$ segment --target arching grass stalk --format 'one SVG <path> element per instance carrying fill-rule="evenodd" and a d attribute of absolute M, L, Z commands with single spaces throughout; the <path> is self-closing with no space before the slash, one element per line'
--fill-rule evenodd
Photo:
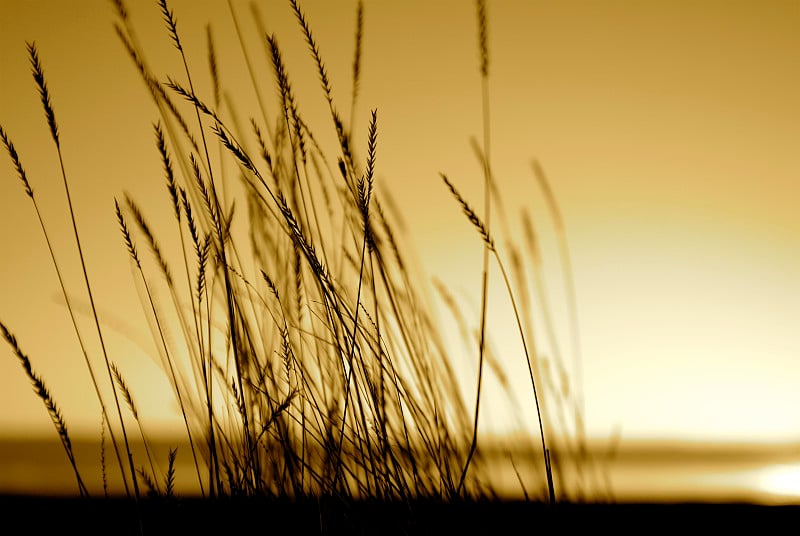
<path fill-rule="evenodd" d="M 65 285 L 60 265 L 57 259 L 34 192 L 30 184 L 18 154 L 13 144 L 2 127 L 0 125 L 0 137 L 10 156 L 27 195 L 31 200 L 50 255 L 51 260 L 57 276 L 62 294 L 80 347 L 97 397 L 100 404 L 103 417 L 103 426 L 108 428 L 120 470 L 126 494 L 129 494 L 129 485 L 119 449 L 113 430 L 109 424 L 107 408 L 99 388 L 94 369 L 89 358 L 85 343 L 78 327 L 75 311 Z"/>
<path fill-rule="evenodd" d="M 71 223 L 82 270 L 87 293 L 91 307 L 94 323 L 96 327 L 116 407 L 130 468 L 136 502 L 138 506 L 139 493 L 132 453 L 129 443 L 111 367 L 94 300 L 77 225 L 68 182 L 64 164 L 57 124 L 49 93 L 35 43 L 27 43 L 34 80 L 37 84 L 52 138 L 55 143 L 69 211 Z M 141 531 L 141 519 L 139 515 L 139 523 Z"/>
<path fill-rule="evenodd" d="M 533 265 L 533 272 L 536 285 L 536 295 L 540 302 L 540 309 L 546 332 L 552 345 L 553 357 L 557 365 L 563 369 L 561 353 L 555 331 L 550 308 L 541 274 L 541 256 L 536 245 L 535 234 L 532 225 L 523 211 L 523 220 L 527 237 L 532 237 L 529 241 L 529 252 Z M 538 355 L 528 296 L 528 288 L 526 272 L 523 267 L 519 248 L 510 240 L 507 244 L 511 265 L 511 270 L 520 300 L 521 318 L 526 329 L 526 336 L 528 337 L 529 351 L 532 355 Z M 542 385 L 542 376 L 538 363 L 534 361 L 533 372 L 542 387 L 542 395 L 539 401 L 541 408 L 544 427 L 549 436 L 553 430 L 552 418 L 548 410 L 556 405 L 550 405 L 546 381 Z M 504 235 L 508 237 L 513 236 L 503 207 L 502 197 L 494 177 L 490 175 L 492 196 L 498 209 Z M 483 166 L 487 164 L 482 150 L 473 138 L 471 144 L 476 156 Z M 568 430 L 562 404 L 557 404 L 556 416 L 564 430 Z M 577 456 L 571 459 L 579 460 L 575 467 L 580 477 L 582 473 L 582 462 Z M 555 471 L 560 477 L 560 463 L 555 463 Z M 551 435 L 551 449 L 555 440 Z"/>
<path fill-rule="evenodd" d="M 0 324 L 0 331 L 19 359 L 38 396 L 42 399 L 47 409 L 51 419 L 57 431 L 72 468 L 75 474 L 80 495 L 88 498 L 89 495 L 78 470 L 70 439 L 65 422 L 57 406 L 45 384 L 33 369 L 29 359 L 26 354 L 24 354 L 19 346 L 15 337 L 1 321 Z"/>
<path fill-rule="evenodd" d="M 512 305 L 524 352 L 532 386 L 541 437 L 548 488 L 549 500 L 552 505 L 555 501 L 555 494 L 551 468 L 549 450 L 546 444 L 545 434 L 535 378 L 533 373 L 532 358 L 529 352 L 523 327 L 514 295 L 504 264 L 497 251 L 494 240 L 483 222 L 450 181 L 445 174 L 439 174 L 469 220 L 480 234 L 486 247 L 494 257 L 500 270 Z"/>

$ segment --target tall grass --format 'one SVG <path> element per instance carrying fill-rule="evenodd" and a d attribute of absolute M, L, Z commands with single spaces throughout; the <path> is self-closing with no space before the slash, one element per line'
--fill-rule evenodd
<path fill-rule="evenodd" d="M 484 1 L 477 1 L 478 43 L 483 101 L 483 142 L 477 151 L 484 178 L 484 214 L 479 215 L 444 173 L 445 184 L 482 239 L 483 257 L 480 316 L 476 319 L 459 318 L 467 344 L 473 344 L 468 325 L 478 320 L 478 367 L 473 404 L 467 403 L 454 368 L 461 357 L 447 347 L 426 278 L 410 267 L 395 224 L 383 204 L 392 202 L 375 185 L 381 150 L 379 112 L 372 109 L 365 136 L 354 135 L 366 10 L 358 2 L 349 119 L 345 121 L 309 18 L 296 0 L 288 2 L 312 58 L 330 116 L 328 124 L 311 125 L 302 113 L 277 35 L 262 35 L 262 45 L 274 77 L 276 101 L 272 115 L 253 73 L 258 68 L 244 51 L 260 110 L 242 122 L 225 100 L 211 27 L 207 27 L 208 73 L 191 72 L 179 19 L 165 0 L 156 1 L 182 72 L 163 77 L 152 71 L 123 0 L 115 0 L 116 31 L 160 114 L 154 123 L 155 149 L 150 157 L 161 162 L 165 192 L 171 206 L 172 227 L 153 229 L 146 209 L 128 195 L 114 201 L 115 214 L 160 360 L 179 406 L 195 471 L 197 493 L 205 497 L 251 495 L 278 497 L 367 497 L 385 500 L 424 498 L 454 499 L 492 494 L 478 436 L 485 362 L 502 378 L 505 373 L 490 352 L 488 299 L 490 262 L 496 263 L 513 310 L 532 389 L 530 403 L 536 410 L 541 443 L 541 495 L 550 502 L 570 497 L 566 484 L 558 488 L 559 451 L 586 453 L 583 432 L 571 437 L 566 419 L 582 420 L 582 405 L 552 384 L 541 369 L 533 329 L 529 274 L 538 274 L 540 260 L 530 220 L 526 219 L 528 255 L 510 242 L 511 273 L 494 238 L 492 211 L 506 217 L 491 170 L 490 141 L 488 12 Z M 101 394 L 102 376 L 95 371 L 74 318 L 76 312 L 61 278 L 60 260 L 49 249 L 103 414 L 101 440 L 112 443 L 127 494 L 138 498 L 140 479 L 152 494 L 174 495 L 175 449 L 169 452 L 169 468 L 162 474 L 153 460 L 131 387 L 106 352 L 70 194 L 54 112 L 37 49 L 32 43 L 28 48 L 34 76 L 59 159 L 78 252 L 116 411 L 112 417 Z M 5 324 L 2 330 L 51 414 L 83 493 L 87 493 L 71 451 L 64 419 Z M 1 138 L 37 215 L 49 247 L 50 238 L 20 158 L 5 129 Z M 135 463 L 119 398 L 125 401 L 145 443 L 148 469 Z M 537 175 L 563 237 L 563 223 L 543 172 Z M 315 131 L 327 128 L 336 136 L 334 146 L 323 148 Z M 198 78 L 211 79 L 212 95 L 198 94 Z M 228 3 L 239 41 L 245 42 L 233 4 Z M 181 244 L 177 251 L 163 251 L 159 237 Z M 168 326 L 177 326 L 180 336 L 171 338 Z"/>

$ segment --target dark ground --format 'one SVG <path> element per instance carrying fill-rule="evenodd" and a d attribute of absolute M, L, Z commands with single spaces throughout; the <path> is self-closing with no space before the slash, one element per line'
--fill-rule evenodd
<path fill-rule="evenodd" d="M 137 507 L 133 501 L 122 499 L 74 499 L 3 495 L 0 499 L 1 534 L 107 534 L 118 535 L 139 534 L 139 516 L 144 534 L 289 534 L 293 535 L 322 534 L 412 535 L 487 534 L 491 535 L 552 533 L 583 534 L 611 531 L 616 534 L 645 534 L 669 532 L 680 534 L 721 534 L 747 532 L 754 534 L 800 534 L 800 506 L 761 506 L 744 504 L 658 503 L 626 504 L 560 504 L 552 506 L 536 502 L 473 501 L 444 503 L 435 501 L 394 502 L 362 501 L 344 503 L 337 499 L 295 501 L 258 499 L 157 499 L 145 499 Z"/>

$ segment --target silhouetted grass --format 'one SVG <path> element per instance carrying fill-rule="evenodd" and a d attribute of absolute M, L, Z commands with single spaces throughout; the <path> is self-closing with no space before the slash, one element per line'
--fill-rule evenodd
<path fill-rule="evenodd" d="M 337 109 L 334 90 L 309 18 L 295 0 L 288 1 L 314 63 L 336 137 L 335 147 L 322 150 L 294 92 L 276 35 L 262 36 L 275 82 L 278 112 L 270 118 L 252 72 L 257 68 L 246 58 L 260 106 L 260 117 L 250 116 L 247 132 L 223 98 L 224 66 L 218 63 L 210 25 L 206 30 L 212 96 L 200 96 L 180 36 L 185 30 L 165 0 L 156 3 L 184 72 L 163 78 L 151 71 L 123 1 L 115 0 L 116 31 L 160 113 L 154 125 L 155 147 L 152 157 L 160 159 L 174 222 L 172 228 L 152 228 L 144 209 L 129 195 L 115 202 L 116 220 L 132 262 L 143 307 L 162 364 L 180 408 L 197 476 L 197 495 L 208 498 L 252 496 L 318 502 L 321 520 L 328 505 L 352 505 L 361 500 L 408 506 L 493 498 L 493 492 L 480 456 L 478 429 L 485 361 L 502 380 L 505 373 L 492 354 L 488 326 L 489 261 L 496 260 L 515 316 L 541 433 L 541 486 L 520 481 L 521 491 L 552 503 L 571 497 L 567 484 L 554 481 L 556 445 L 585 453 L 581 423 L 577 437 L 569 437 L 567 419 L 582 420 L 582 404 L 546 384 L 535 345 L 526 260 L 537 274 L 540 259 L 528 218 L 528 259 L 509 236 L 513 286 L 495 239 L 490 215 L 494 206 L 507 227 L 490 161 L 488 16 L 485 2 L 477 1 L 478 45 L 483 93 L 483 146 L 477 150 L 484 177 L 484 214 L 479 215 L 443 173 L 444 182 L 483 240 L 484 252 L 477 352 L 478 368 L 474 405 L 465 404 L 454 370 L 460 357 L 445 346 L 442 325 L 436 322 L 426 279 L 407 267 L 396 227 L 382 207 L 389 202 L 373 184 L 380 161 L 379 111 L 372 110 L 365 140 L 355 139 L 353 123 L 358 98 L 365 11 L 358 2 L 349 125 Z M 168 468 L 161 474 L 152 458 L 131 387 L 101 346 L 118 418 L 108 415 L 96 375 L 75 325 L 102 412 L 101 443 L 108 437 L 115 450 L 126 494 L 138 498 L 140 479 L 151 496 L 174 497 L 176 449 L 170 451 Z M 102 338 L 72 205 L 53 107 L 36 47 L 28 46 L 34 77 L 58 154 L 77 248 L 98 336 Z M 85 495 L 60 411 L 4 324 L 4 333 L 50 413 Z M 137 423 L 145 446 L 150 471 L 135 466 L 119 401 L 120 394 Z M 1 138 L 38 216 L 49 247 L 49 237 L 18 153 L 3 129 Z M 169 233 L 181 243 L 178 251 L 163 250 L 159 238 Z M 543 191 L 565 241 L 554 197 L 548 187 Z M 458 317 L 466 344 L 473 345 L 468 318 Z M 167 336 L 167 321 L 177 321 L 180 338 Z M 168 290 L 168 303 L 157 302 L 155 287 Z M 122 462 L 116 431 L 120 430 L 128 467 Z M 240 43 L 243 39 L 233 4 L 229 5 Z M 459 310 L 445 289 L 440 289 L 452 312 Z M 150 260 L 136 245 L 143 238 Z M 61 282 L 70 315 L 75 311 Z M 51 255 L 60 280 L 59 262 Z M 536 168 L 541 185 L 548 185 Z"/>

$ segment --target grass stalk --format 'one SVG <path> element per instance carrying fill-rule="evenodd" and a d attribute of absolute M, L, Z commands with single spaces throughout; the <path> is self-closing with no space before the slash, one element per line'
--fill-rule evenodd
<path fill-rule="evenodd" d="M 79 491 L 81 497 L 90 497 L 79 472 L 66 424 L 59 409 L 45 384 L 33 369 L 29 358 L 21 350 L 15 337 L 1 321 L 0 323 L 0 331 L 6 341 L 12 348 L 24 369 L 35 391 L 44 404 L 55 427 L 74 473 Z"/>
<path fill-rule="evenodd" d="M 484 218 L 486 234 L 490 231 L 492 198 L 491 191 L 490 150 L 490 129 L 489 80 L 488 23 L 485 4 L 484 0 L 476 0 L 481 82 L 482 104 L 483 138 L 484 210 Z M 460 495 L 471 462 L 477 448 L 481 396 L 483 379 L 484 357 L 486 349 L 486 335 L 488 316 L 489 260 L 490 249 L 488 244 L 485 240 L 483 249 L 480 318 L 480 328 L 477 381 L 472 438 L 457 489 Z"/>
<path fill-rule="evenodd" d="M 183 389 L 179 381 L 167 343 L 165 339 L 161 321 L 148 283 L 144 275 L 140 259 L 119 203 L 115 199 L 115 209 L 118 222 L 129 252 L 135 264 L 148 300 L 164 354 L 164 358 L 183 419 L 192 451 L 201 495 L 205 495 L 204 487 L 200 473 L 199 465 L 194 448 L 194 443 L 184 401 Z M 156 247 L 153 251 L 159 251 Z M 155 243 L 151 239 L 151 244 Z M 161 264 L 164 264 L 162 259 Z"/>
<path fill-rule="evenodd" d="M 513 310 L 520 337 L 522 343 L 532 387 L 540 432 L 548 489 L 549 500 L 550 504 L 555 504 L 555 494 L 550 462 L 550 455 L 547 447 L 541 409 L 539 402 L 539 396 L 533 371 L 532 356 L 529 352 L 523 326 L 514 293 L 504 264 L 495 247 L 495 243 L 486 226 L 471 207 L 445 175 L 441 173 L 441 177 L 455 198 L 470 221 L 482 237 L 484 244 L 493 255 L 501 273 Z"/>
<path fill-rule="evenodd" d="M 127 477 L 113 429 L 109 423 L 107 408 L 100 390 L 94 368 L 91 363 L 85 343 L 78 327 L 75 311 L 64 281 L 60 264 L 56 258 L 52 243 L 35 195 L 14 145 L 0 125 L 0 136 L 13 162 L 26 194 L 30 198 L 46 243 L 50 257 L 58 279 L 62 295 L 64 297 L 67 308 L 89 375 L 103 415 L 103 423 L 108 429 L 117 460 L 126 494 L 129 493 Z"/>
<path fill-rule="evenodd" d="M 38 87 L 42 103 L 50 130 L 52 139 L 55 144 L 69 212 L 71 224 L 77 250 L 79 255 L 83 277 L 92 312 L 93 318 L 104 359 L 122 433 L 130 469 L 134 492 L 134 496 L 138 506 L 139 493 L 132 454 L 127 436 L 118 395 L 115 387 L 109 359 L 97 312 L 78 230 L 62 153 L 57 124 L 49 93 L 35 44 L 30 42 L 27 46 L 34 79 Z M 139 516 L 139 522 L 141 530 L 141 520 Z"/>

